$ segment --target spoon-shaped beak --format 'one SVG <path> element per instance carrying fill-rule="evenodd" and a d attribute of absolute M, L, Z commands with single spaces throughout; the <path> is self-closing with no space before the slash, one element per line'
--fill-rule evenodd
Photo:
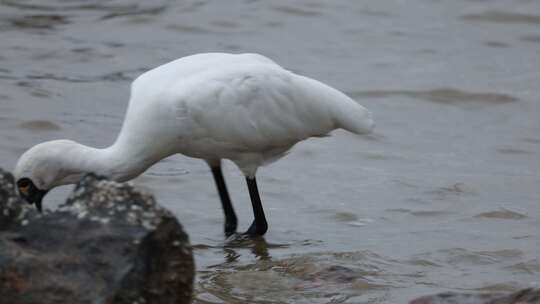
<path fill-rule="evenodd" d="M 47 191 L 38 190 L 38 191 L 34 197 L 34 201 L 33 202 L 35 205 L 37 209 L 41 214 L 42 210 L 42 201 L 44 196 L 46 195 Z"/>
<path fill-rule="evenodd" d="M 18 181 L 19 192 L 21 197 L 30 204 L 34 204 L 39 212 L 42 212 L 42 202 L 43 198 L 47 193 L 49 191 L 38 189 L 31 180 L 27 179 L 22 180 Z"/>

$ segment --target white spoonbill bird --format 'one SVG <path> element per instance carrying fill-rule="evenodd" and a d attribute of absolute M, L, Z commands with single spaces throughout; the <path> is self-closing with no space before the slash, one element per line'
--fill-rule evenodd
<path fill-rule="evenodd" d="M 252 235 L 263 235 L 268 227 L 258 191 L 256 180 L 257 168 L 280 158 L 296 143 L 310 137 L 323 136 L 335 129 L 341 128 L 358 134 L 369 133 L 374 126 L 370 112 L 343 93 L 318 81 L 288 71 L 266 57 L 256 54 L 203 53 L 184 57 L 158 67 L 141 75 L 132 83 L 130 101 L 122 128 L 114 144 L 106 148 L 93 148 L 68 140 L 57 140 L 41 143 L 29 149 L 19 159 L 14 172 L 20 195 L 40 210 L 43 197 L 49 190 L 57 186 L 75 183 L 85 174 L 90 172 L 118 181 L 125 181 L 135 178 L 161 159 L 177 153 L 204 160 L 210 166 L 221 201 L 225 217 L 225 235 L 236 233 L 237 220 L 221 170 L 221 159 L 228 159 L 235 163 L 245 176 L 253 208 L 254 220 L 245 234 Z"/>

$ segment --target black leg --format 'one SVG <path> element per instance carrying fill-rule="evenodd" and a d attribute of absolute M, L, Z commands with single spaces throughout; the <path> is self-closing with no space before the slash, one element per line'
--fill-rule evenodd
<path fill-rule="evenodd" d="M 251 178 L 246 176 L 246 179 L 253 208 L 254 220 L 252 224 L 245 234 L 252 236 L 261 236 L 265 234 L 268 228 L 268 227 L 264 212 L 260 197 L 258 191 L 258 189 L 255 177 Z"/>
<path fill-rule="evenodd" d="M 222 173 L 221 166 L 211 167 L 211 168 L 218 191 L 221 201 L 225 217 L 225 222 L 224 231 L 226 236 L 229 236 L 235 233 L 237 228 L 237 218 L 232 204 L 228 193 L 224 178 Z"/>

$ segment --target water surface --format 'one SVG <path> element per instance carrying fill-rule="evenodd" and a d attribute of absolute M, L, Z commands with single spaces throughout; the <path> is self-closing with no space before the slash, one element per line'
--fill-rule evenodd
<path fill-rule="evenodd" d="M 264 240 L 224 240 L 221 233 L 223 221 L 219 201 L 209 170 L 203 162 L 181 156 L 167 158 L 135 181 L 154 192 L 159 202 L 174 211 L 190 235 L 198 268 L 195 303 L 399 303 L 423 294 L 447 291 L 499 291 L 540 285 L 540 56 L 540 4 L 535 1 L 438 1 L 432 0 L 390 1 L 154 1 L 146 3 L 123 0 L 0 0 L 0 167 L 12 169 L 19 155 L 27 148 L 45 140 L 67 138 L 100 148 L 111 144 L 119 130 L 128 99 L 130 81 L 143 71 L 182 56 L 206 51 L 261 52 L 290 69 L 329 83 L 374 111 L 378 125 L 374 134 L 360 137 L 336 130 L 332 137 L 310 140 L 296 146 L 290 155 L 275 164 L 259 171 L 259 185 L 271 228 Z M 231 163 L 225 163 L 225 175 L 244 231 L 251 221 L 251 206 L 242 175 Z M 44 203 L 52 208 L 65 198 L 71 187 L 54 189 Z"/>

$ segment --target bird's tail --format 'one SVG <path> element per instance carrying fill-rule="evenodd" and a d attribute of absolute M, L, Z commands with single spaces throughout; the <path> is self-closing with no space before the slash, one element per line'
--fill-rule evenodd
<path fill-rule="evenodd" d="M 344 129 L 351 132 L 358 134 L 366 134 L 371 132 L 375 126 L 374 120 L 370 111 L 369 111 L 364 107 L 353 100 L 347 97 L 347 99 L 340 99 L 344 104 L 338 110 L 336 114 L 337 121 L 339 126 Z"/>
<path fill-rule="evenodd" d="M 310 99 L 318 105 L 318 109 L 325 111 L 323 117 L 327 117 L 330 111 L 332 120 L 330 125 L 334 128 L 341 128 L 357 134 L 366 134 L 371 132 L 375 125 L 372 115 L 367 109 L 340 91 L 316 80 L 311 79 L 303 76 L 298 76 L 298 85 L 302 86 L 309 95 L 306 99 Z M 327 132 L 332 130 L 325 130 Z"/>

